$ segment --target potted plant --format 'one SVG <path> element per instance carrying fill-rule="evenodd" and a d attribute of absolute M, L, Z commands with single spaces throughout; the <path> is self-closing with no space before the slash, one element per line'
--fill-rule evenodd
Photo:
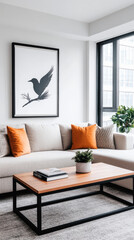
<path fill-rule="evenodd" d="M 127 107 L 121 105 L 121 106 L 118 107 L 117 112 L 113 115 L 111 119 L 112 119 L 113 123 L 116 124 L 119 129 L 119 132 L 124 133 L 129 133 L 132 128 L 134 128 L 134 109 L 132 106 L 131 108 Z"/>
<path fill-rule="evenodd" d="M 82 151 L 84 152 L 77 151 L 75 157 L 71 158 L 75 160 L 76 164 L 76 172 L 79 173 L 87 173 L 91 171 L 91 163 L 93 159 L 92 150 L 88 149 L 87 151 Z"/>

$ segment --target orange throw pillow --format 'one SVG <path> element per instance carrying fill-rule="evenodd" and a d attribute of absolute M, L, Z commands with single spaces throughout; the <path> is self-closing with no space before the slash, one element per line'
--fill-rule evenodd
<path fill-rule="evenodd" d="M 14 157 L 18 157 L 22 155 L 29 154 L 31 151 L 29 142 L 25 129 L 17 129 L 7 126 L 7 131 L 10 145 L 11 149 L 11 151 Z"/>
<path fill-rule="evenodd" d="M 71 149 L 73 150 L 74 149 L 79 149 L 86 148 L 97 149 L 96 138 L 96 124 L 86 127 L 80 127 L 73 125 L 71 125 L 72 129 L 72 145 Z"/>

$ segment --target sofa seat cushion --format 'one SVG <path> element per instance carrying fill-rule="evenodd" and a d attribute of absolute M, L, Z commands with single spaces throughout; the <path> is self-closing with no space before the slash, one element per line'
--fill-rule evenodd
<path fill-rule="evenodd" d="M 70 159 L 75 156 L 74 152 L 60 151 L 43 151 L 41 152 L 35 152 L 31 153 L 28 155 L 24 155 L 17 158 L 15 158 L 11 156 L 0 158 L 0 177 L 8 177 L 18 173 L 28 172 L 45 168 L 56 167 L 60 168 L 65 167 L 71 166 L 75 165 L 74 161 Z"/>
<path fill-rule="evenodd" d="M 93 149 L 94 162 L 102 162 L 106 163 L 120 167 L 125 168 L 130 170 L 134 170 L 134 149 L 132 150 L 117 150 L 111 149 L 113 150 L 107 149 L 98 149 L 98 151 L 94 150 Z"/>
<path fill-rule="evenodd" d="M 124 168 L 134 171 L 134 149 L 132 150 L 124 150 L 106 149 L 92 149 L 93 155 L 94 158 L 93 163 L 102 162 L 113 165 Z M 75 152 L 79 150 L 80 151 L 85 151 L 88 149 L 79 149 L 75 150 L 69 150 Z"/>

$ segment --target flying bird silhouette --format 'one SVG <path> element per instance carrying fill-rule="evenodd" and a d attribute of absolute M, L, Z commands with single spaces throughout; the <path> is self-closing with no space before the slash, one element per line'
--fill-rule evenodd
<path fill-rule="evenodd" d="M 40 80 L 40 82 L 35 78 L 33 78 L 27 82 L 32 82 L 33 84 L 33 88 L 36 94 L 40 97 L 46 88 L 49 84 L 53 75 L 53 71 L 54 69 L 52 66 L 51 68 L 47 74 L 43 76 Z"/>

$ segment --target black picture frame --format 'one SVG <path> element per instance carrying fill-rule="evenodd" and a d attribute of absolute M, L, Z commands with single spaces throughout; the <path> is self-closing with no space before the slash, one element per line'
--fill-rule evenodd
<path fill-rule="evenodd" d="M 30 118 L 59 117 L 59 48 L 52 48 L 43 46 L 33 45 L 15 42 L 12 42 L 12 118 Z M 28 93 L 22 90 L 21 95 L 20 92 L 23 87 L 27 90 L 29 88 L 31 93 Z M 31 98 L 30 94 L 32 94 L 34 97 Z M 22 104 L 22 99 L 24 100 L 24 104 Z M 41 84 L 39 83 L 42 78 Z M 50 88 L 50 94 L 48 93 Z M 35 64 L 37 60 L 37 65 Z M 37 71 L 36 69 L 35 65 L 37 67 Z M 33 68 L 33 73 L 31 72 Z"/>

